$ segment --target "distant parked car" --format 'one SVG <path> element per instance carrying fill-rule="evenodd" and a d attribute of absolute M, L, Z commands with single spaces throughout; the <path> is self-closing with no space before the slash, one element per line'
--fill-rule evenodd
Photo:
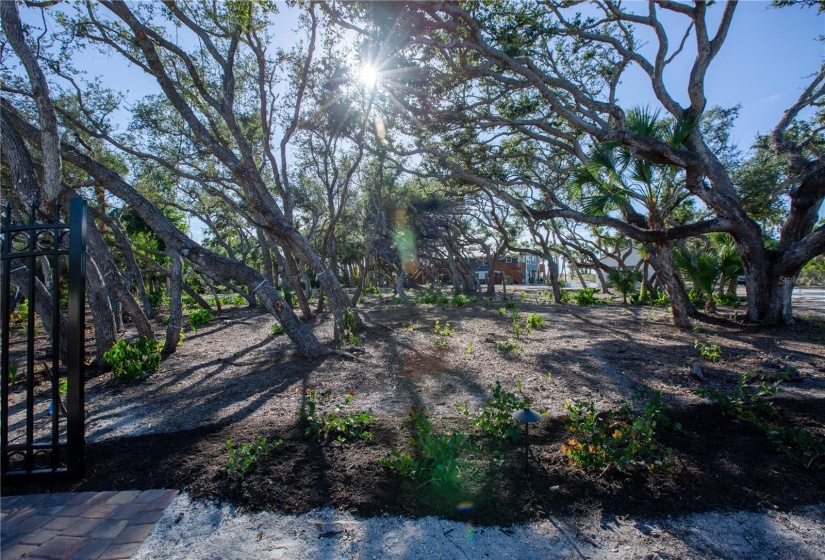
<path fill-rule="evenodd" d="M 738 275 L 737 279 L 737 283 L 741 285 L 744 285 L 745 283 L 745 275 Z"/>

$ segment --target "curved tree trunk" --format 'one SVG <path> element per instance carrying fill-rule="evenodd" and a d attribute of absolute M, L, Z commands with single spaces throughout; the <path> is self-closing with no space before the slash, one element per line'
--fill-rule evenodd
<path fill-rule="evenodd" d="M 113 346 L 117 339 L 114 315 L 110 302 L 110 294 L 105 286 L 99 269 L 91 254 L 87 253 L 86 264 L 86 280 L 88 300 L 94 326 L 96 361 L 98 367 L 102 367 L 106 362 L 102 355 Z"/>
<path fill-rule="evenodd" d="M 261 274 L 248 266 L 210 251 L 194 242 L 181 232 L 152 204 L 114 171 L 83 154 L 67 143 L 62 142 L 61 147 L 66 160 L 88 173 L 111 192 L 129 205 L 170 249 L 178 249 L 183 258 L 202 269 L 209 270 L 216 276 L 246 284 L 252 282 L 256 285 L 265 280 Z M 307 357 L 321 357 L 335 353 L 320 343 L 309 328 L 298 319 L 271 284 L 263 283 L 257 293 L 265 308 L 276 317 L 301 354 Z M 21 114 L 4 100 L 2 114 L 7 115 L 16 130 L 31 141 L 37 141 L 37 129 L 29 124 Z"/>
<path fill-rule="evenodd" d="M 662 244 L 652 244 L 648 250 L 653 268 L 657 271 L 659 280 L 664 286 L 670 299 L 674 325 L 680 328 L 692 328 L 691 319 L 697 316 L 697 312 L 691 303 L 682 283 L 673 266 L 672 259 L 672 246 L 668 243 Z"/>
<path fill-rule="evenodd" d="M 170 279 L 170 308 L 169 321 L 166 330 L 164 343 L 162 353 L 167 354 L 174 353 L 179 343 L 183 317 L 182 308 L 182 260 L 180 254 L 174 250 L 170 250 L 169 253 L 172 263 Z"/>

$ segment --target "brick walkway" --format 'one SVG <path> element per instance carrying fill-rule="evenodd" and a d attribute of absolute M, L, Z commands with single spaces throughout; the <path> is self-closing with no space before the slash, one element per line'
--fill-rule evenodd
<path fill-rule="evenodd" d="M 151 531 L 165 509 L 177 494 L 177 490 L 150 490 L 146 491 L 125 491 L 42 494 L 3 497 L 0 501 L 0 556 L 5 560 L 25 558 L 110 560 L 131 558 Z"/>

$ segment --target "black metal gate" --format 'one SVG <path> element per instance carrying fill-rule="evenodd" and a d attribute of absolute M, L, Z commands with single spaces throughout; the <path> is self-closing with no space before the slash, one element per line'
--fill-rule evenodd
<path fill-rule="evenodd" d="M 2 329 L 2 382 L 2 414 L 0 462 L 3 484 L 65 478 L 82 478 L 84 470 L 84 436 L 85 276 L 87 209 L 85 200 L 71 199 L 69 224 L 60 223 L 59 208 L 52 223 L 35 223 L 33 210 L 28 224 L 12 224 L 9 205 L 0 228 L 3 283 L 0 292 L 0 317 Z M 51 321 L 53 337 L 40 332 L 45 321 Z M 67 294 L 67 314 L 61 311 L 61 298 Z M 52 303 L 47 319 L 42 316 L 49 297 Z M 40 325 L 36 320 L 35 307 L 40 308 Z M 25 307 L 19 305 L 21 293 L 25 295 Z M 12 313 L 13 302 L 20 311 Z"/>

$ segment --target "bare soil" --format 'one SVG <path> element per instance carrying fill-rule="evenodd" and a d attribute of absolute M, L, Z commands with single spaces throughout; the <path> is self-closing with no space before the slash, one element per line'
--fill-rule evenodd
<path fill-rule="evenodd" d="M 495 344 L 513 337 L 510 309 L 500 315 L 501 301 L 458 308 L 451 305 L 394 306 L 389 295 L 370 296 L 361 308 L 367 328 L 360 336 L 358 361 L 337 358 L 310 360 L 299 357 L 287 338 L 270 334 L 274 319 L 257 309 L 230 309 L 186 337 L 182 345 L 147 383 L 113 385 L 110 374 L 89 371 L 87 382 L 87 476 L 82 482 L 3 489 L 3 494 L 44 491 L 179 488 L 196 499 L 227 501 L 246 510 L 303 513 L 326 506 L 368 517 L 388 513 L 414 517 L 433 515 L 487 525 L 507 525 L 551 515 L 666 515 L 734 509 L 773 509 L 785 511 L 825 503 L 825 469 L 795 467 L 757 427 L 723 416 L 717 406 L 693 394 L 699 388 L 734 390 L 740 372 L 773 372 L 789 363 L 801 373 L 774 401 L 787 420 L 825 438 L 825 310 L 800 307 L 796 326 L 773 328 L 744 324 L 731 308 L 698 320 L 693 332 L 673 328 L 667 309 L 617 304 L 582 307 L 573 304 L 545 305 L 530 291 L 517 305 L 523 320 L 529 312 L 543 315 L 548 326 L 517 341 L 524 349 L 519 355 L 500 353 Z M 530 478 L 524 476 L 524 446 L 492 449 L 473 436 L 479 449 L 456 485 L 410 482 L 377 465 L 378 460 L 403 447 L 410 437 L 409 407 L 423 406 L 438 430 L 473 432 L 454 403 L 480 408 L 496 380 L 513 392 L 518 381 L 537 409 L 548 409 L 544 419 L 530 433 Z M 683 428 L 665 432 L 662 443 L 674 449 L 682 471 L 673 473 L 635 469 L 591 474 L 571 466 L 559 447 L 568 439 L 560 421 L 566 402 L 592 394 L 601 410 L 633 400 L 640 391 L 660 391 L 668 405 L 667 414 Z M 297 418 L 307 386 L 340 396 L 355 391 L 354 408 L 368 410 L 376 419 L 370 441 L 320 441 L 305 435 L 305 425 Z M 226 442 L 245 443 L 262 436 L 284 441 L 239 482 L 226 475 Z M 694 342 L 719 344 L 723 356 L 717 364 L 703 363 L 704 380 L 690 376 L 691 364 L 700 360 Z M 436 348 L 435 320 L 455 328 L 444 351 Z M 322 315 L 313 325 L 320 339 L 331 339 L 331 318 Z"/>

